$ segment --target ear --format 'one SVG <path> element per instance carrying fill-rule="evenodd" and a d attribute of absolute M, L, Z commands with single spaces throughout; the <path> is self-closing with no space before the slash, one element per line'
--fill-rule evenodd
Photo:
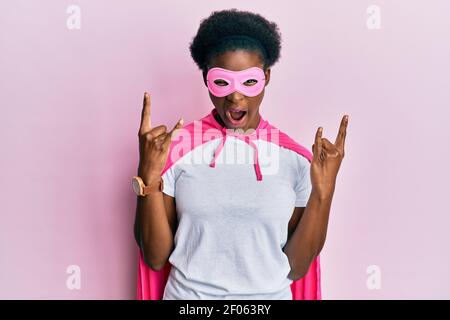
<path fill-rule="evenodd" d="M 271 70 L 269 67 L 265 72 L 265 79 L 266 77 L 265 86 L 267 86 L 269 84 L 270 80 L 270 74 Z"/>

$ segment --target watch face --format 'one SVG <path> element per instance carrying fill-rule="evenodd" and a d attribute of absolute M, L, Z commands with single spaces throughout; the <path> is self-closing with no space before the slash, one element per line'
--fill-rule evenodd
<path fill-rule="evenodd" d="M 135 193 L 139 195 L 140 193 L 140 186 L 138 181 L 136 180 L 138 179 L 133 178 L 132 181 L 132 186 Z"/>

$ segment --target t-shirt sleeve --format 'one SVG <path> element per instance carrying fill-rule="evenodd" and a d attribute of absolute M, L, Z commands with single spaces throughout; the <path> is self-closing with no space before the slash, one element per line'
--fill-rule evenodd
<path fill-rule="evenodd" d="M 172 165 L 162 176 L 163 182 L 164 180 L 163 193 L 164 193 L 170 196 L 175 197 L 176 174 L 175 171 L 175 165 Z"/>
<path fill-rule="evenodd" d="M 295 186 L 296 199 L 295 204 L 296 207 L 306 207 L 306 205 L 310 195 L 312 187 L 310 177 L 310 162 L 303 156 L 299 155 L 298 160 L 298 172 L 296 181 Z"/>

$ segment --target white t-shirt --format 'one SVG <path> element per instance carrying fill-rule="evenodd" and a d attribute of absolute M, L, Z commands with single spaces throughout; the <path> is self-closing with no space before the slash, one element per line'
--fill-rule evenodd
<path fill-rule="evenodd" d="M 295 207 L 305 207 L 311 191 L 309 160 L 297 152 L 278 143 L 264 139 L 254 139 L 249 143 L 232 135 L 226 135 L 226 139 L 222 136 L 198 143 L 182 154 L 163 171 L 164 193 L 175 198 L 178 225 L 174 238 L 175 247 L 168 260 L 172 266 L 164 292 L 163 299 L 280 299 L 293 300 L 290 288 L 292 280 L 287 277 L 290 271 L 290 265 L 287 256 L 282 250 L 287 240 L 289 222 Z M 209 115 L 201 119 L 201 124 L 224 130 L 214 118 L 215 108 Z M 185 126 L 191 133 L 204 134 L 206 129 L 195 130 L 192 123 Z M 256 133 L 272 126 L 262 118 Z M 289 139 L 283 134 L 282 140 Z M 255 161 L 255 151 L 258 157 Z"/>

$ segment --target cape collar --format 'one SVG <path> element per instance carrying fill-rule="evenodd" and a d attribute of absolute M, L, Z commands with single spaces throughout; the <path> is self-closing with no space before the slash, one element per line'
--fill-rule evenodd
<path fill-rule="evenodd" d="M 260 115 L 260 121 L 258 125 L 255 130 L 252 130 L 252 132 L 247 134 L 236 132 L 232 129 L 222 126 L 215 118 L 216 113 L 217 115 L 217 110 L 214 108 L 207 117 L 203 118 L 206 120 L 214 127 L 218 129 L 222 134 L 222 139 L 219 145 L 215 151 L 213 158 L 210 164 L 210 167 L 215 167 L 216 160 L 223 148 L 225 143 L 228 136 L 232 136 L 245 142 L 251 146 L 254 150 L 254 165 L 256 177 L 258 181 L 262 181 L 262 175 L 258 159 L 258 149 L 257 144 L 253 141 L 258 139 L 259 133 L 261 129 L 266 129 L 269 125 L 268 121 L 267 121 Z"/>

